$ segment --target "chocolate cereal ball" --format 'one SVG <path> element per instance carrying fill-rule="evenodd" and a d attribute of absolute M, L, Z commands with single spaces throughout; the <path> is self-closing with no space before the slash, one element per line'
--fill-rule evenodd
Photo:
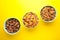
<path fill-rule="evenodd" d="M 9 33 L 15 33 L 19 31 L 20 27 L 20 22 L 15 18 L 12 18 L 8 19 L 5 23 L 5 30 Z"/>
<path fill-rule="evenodd" d="M 23 22 L 26 27 L 31 28 L 35 27 L 38 23 L 38 19 L 37 15 L 32 12 L 29 12 L 25 14 L 23 18 Z"/>
<path fill-rule="evenodd" d="M 51 6 L 46 6 L 42 8 L 41 11 L 41 16 L 44 21 L 48 22 L 54 20 L 56 16 L 56 12 L 54 8 Z"/>

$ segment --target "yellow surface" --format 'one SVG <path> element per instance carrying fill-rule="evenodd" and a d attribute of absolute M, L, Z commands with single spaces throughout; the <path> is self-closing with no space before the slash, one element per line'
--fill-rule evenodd
<path fill-rule="evenodd" d="M 0 0 L 0 40 L 60 40 L 60 1 L 58 0 Z M 15 35 L 9 35 L 5 32 L 3 28 L 4 28 L 4 23 L 6 19 L 11 18 L 13 17 L 16 18 L 20 21 L 21 25 L 20 31 Z M 40 11 L 42 7 L 47 6 L 45 5 L 50 5 L 54 7 L 56 9 L 56 13 L 57 15 L 55 20 L 51 23 L 47 23 L 43 22 L 40 15 Z M 37 26 L 33 29 L 29 29 L 24 26 L 22 20 L 23 16 L 27 13 L 25 12 L 33 12 L 37 14 L 39 19 L 39 22 Z"/>

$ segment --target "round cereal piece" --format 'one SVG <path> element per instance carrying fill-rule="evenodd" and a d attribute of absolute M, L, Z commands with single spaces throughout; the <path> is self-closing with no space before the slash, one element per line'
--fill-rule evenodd
<path fill-rule="evenodd" d="M 20 27 L 20 22 L 15 18 L 11 18 L 7 20 L 6 19 L 4 30 L 5 28 L 5 31 L 9 34 L 14 34 L 19 31 Z"/>
<path fill-rule="evenodd" d="M 32 12 L 29 12 L 25 14 L 23 18 L 23 22 L 26 27 L 31 28 L 35 27 L 38 23 L 38 19 L 37 15 Z"/>
<path fill-rule="evenodd" d="M 42 8 L 41 11 L 41 15 L 42 19 L 46 22 L 50 22 L 55 19 L 56 15 L 56 13 L 55 9 L 51 6 L 46 6 Z"/>

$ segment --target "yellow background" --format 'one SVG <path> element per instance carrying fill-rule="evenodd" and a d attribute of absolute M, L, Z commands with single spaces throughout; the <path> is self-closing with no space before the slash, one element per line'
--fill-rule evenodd
<path fill-rule="evenodd" d="M 0 0 L 0 40 L 60 40 L 60 1 L 58 0 Z M 5 32 L 3 28 L 4 28 L 4 21 L 5 23 L 6 19 L 11 18 L 13 17 L 16 18 L 20 21 L 21 25 L 20 31 L 16 34 L 14 35 L 9 35 Z M 53 6 L 56 10 L 56 14 L 57 14 L 56 18 L 53 22 L 49 23 L 46 23 L 42 21 L 40 14 L 40 10 L 45 6 L 48 5 Z M 39 19 L 39 23 L 38 24 L 35 28 L 31 29 L 26 28 L 23 24 L 22 20 L 23 16 L 28 12 L 33 12 L 37 14 Z"/>

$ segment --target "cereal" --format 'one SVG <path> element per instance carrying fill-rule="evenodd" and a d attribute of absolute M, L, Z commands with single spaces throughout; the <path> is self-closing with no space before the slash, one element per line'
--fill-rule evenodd
<path fill-rule="evenodd" d="M 5 28 L 8 33 L 16 33 L 20 28 L 20 23 L 17 19 L 13 18 L 8 19 L 5 23 Z"/>
<path fill-rule="evenodd" d="M 47 21 L 52 21 L 56 16 L 56 12 L 54 8 L 51 6 L 46 6 L 42 8 L 41 12 L 41 16 L 43 20 L 49 22 Z"/>
<path fill-rule="evenodd" d="M 25 16 L 24 14 L 23 21 L 24 25 L 29 28 L 31 28 L 35 27 L 38 23 L 38 19 L 37 15 L 33 14 L 35 13 L 29 12 L 28 13 L 27 12 Z"/>

